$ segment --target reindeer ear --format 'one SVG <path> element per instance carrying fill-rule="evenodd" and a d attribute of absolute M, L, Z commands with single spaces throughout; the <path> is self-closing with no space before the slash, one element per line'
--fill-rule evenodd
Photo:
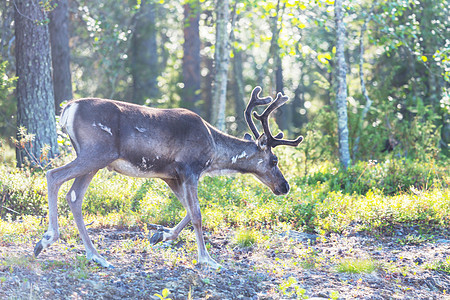
<path fill-rule="evenodd" d="M 252 141 L 252 136 L 250 134 L 246 133 L 245 133 L 243 138 L 246 140 L 251 141 Z"/>
<path fill-rule="evenodd" d="M 268 147 L 268 141 L 267 136 L 263 133 L 257 140 L 257 144 L 259 149 L 263 151 L 266 151 Z"/>

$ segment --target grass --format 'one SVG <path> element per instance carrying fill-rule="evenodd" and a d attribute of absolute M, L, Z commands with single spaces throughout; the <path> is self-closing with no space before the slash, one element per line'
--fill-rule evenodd
<path fill-rule="evenodd" d="M 235 242 L 238 246 L 243 247 L 251 247 L 257 243 L 258 241 L 258 234 L 255 230 L 247 229 L 241 229 L 236 232 L 235 237 Z"/>
<path fill-rule="evenodd" d="M 310 298 L 306 296 L 306 290 L 300 287 L 300 286 L 297 281 L 294 277 L 290 277 L 286 280 L 283 280 L 279 287 L 278 287 L 283 296 L 286 296 L 291 297 L 295 294 L 296 299 L 306 299 Z"/>
<path fill-rule="evenodd" d="M 371 259 L 343 259 L 337 264 L 336 269 L 336 271 L 340 273 L 362 274 L 363 273 L 369 274 L 373 272 L 379 268 L 376 262 Z"/>
<path fill-rule="evenodd" d="M 397 239 L 397 242 L 402 245 L 419 245 L 426 242 L 430 241 L 434 238 L 432 237 L 434 236 L 424 235 L 409 234 L 402 238 Z"/>
<path fill-rule="evenodd" d="M 280 153 L 282 167 L 291 186 L 290 194 L 283 197 L 273 195 L 270 190 L 251 176 L 241 175 L 230 177 L 203 178 L 199 187 L 199 196 L 204 226 L 208 231 L 219 232 L 224 228 L 253 228 L 255 232 L 237 231 L 236 242 L 245 248 L 257 242 L 256 232 L 262 229 L 272 229 L 283 224 L 293 230 L 327 233 L 331 232 L 344 233 L 351 227 L 355 230 L 381 234 L 392 233 L 394 227 L 402 224 L 418 226 L 420 232 L 424 233 L 433 228 L 450 227 L 450 196 L 448 166 L 407 160 L 381 162 L 377 164 L 360 162 L 345 172 L 328 162 L 312 166 L 308 176 L 297 176 L 301 163 L 295 158 L 299 153 L 289 149 Z M 144 228 L 144 224 L 154 223 L 172 227 L 182 219 L 186 211 L 162 180 L 149 180 L 126 177 L 102 169 L 94 178 L 86 194 L 83 206 L 86 224 L 92 221 L 103 227 Z M 26 225 L 30 216 L 43 216 L 47 213 L 46 182 L 44 173 L 18 169 L 0 163 L 0 199 L 2 204 L 0 215 L 4 220 L 20 220 Z M 5 240 L 9 238 L 18 239 L 22 233 L 23 242 L 27 242 L 28 230 L 33 235 L 41 233 L 43 227 L 37 226 L 42 220 L 37 220 L 30 226 L 25 226 L 13 231 L 0 223 L 0 238 Z M 71 222 L 71 214 L 64 198 L 70 187 L 70 182 L 61 187 L 58 204 L 62 222 Z M 76 238 L 77 232 L 75 226 L 66 226 L 61 233 L 63 239 Z M 407 244 L 419 243 L 423 240 L 418 236 L 409 236 L 398 241 Z M 389 177 L 394 171 L 398 173 L 395 180 Z M 400 173 L 403 167 L 409 174 Z M 336 177 L 341 181 L 341 186 L 337 184 Z"/>
<path fill-rule="evenodd" d="M 432 264 L 429 264 L 425 267 L 428 269 L 446 273 L 450 274 L 450 256 L 449 256 L 443 261 L 439 261 Z"/>
<path fill-rule="evenodd" d="M 324 259 L 320 257 L 318 252 L 313 248 L 311 247 L 307 247 L 309 248 L 304 249 L 300 255 L 299 254 L 300 262 L 300 266 L 304 269 L 308 270 L 311 269 L 315 269 L 319 267 L 323 260 Z"/>

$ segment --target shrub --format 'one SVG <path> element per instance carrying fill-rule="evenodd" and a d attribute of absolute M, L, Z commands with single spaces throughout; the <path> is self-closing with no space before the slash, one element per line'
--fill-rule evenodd
<path fill-rule="evenodd" d="M 323 169 L 305 178 L 305 183 L 313 185 L 319 183 L 326 182 L 329 186 L 329 191 L 340 191 L 346 194 L 355 194 L 363 195 L 370 191 L 376 190 L 385 195 L 392 195 L 408 191 L 410 190 L 411 186 L 418 190 L 429 189 L 435 187 L 448 187 L 449 177 L 447 168 L 439 166 L 432 162 L 429 163 L 421 161 L 404 159 L 400 160 L 396 159 L 392 159 L 379 163 L 375 161 L 363 162 L 358 162 L 353 166 L 349 167 L 347 171 L 339 170 L 334 166 L 330 165 Z"/>
<path fill-rule="evenodd" d="M 258 242 L 258 234 L 256 231 L 248 229 L 242 229 L 238 231 L 237 231 L 235 235 L 235 243 L 241 247 L 251 247 Z"/>
<path fill-rule="evenodd" d="M 340 261 L 336 267 L 336 271 L 340 273 L 351 273 L 356 274 L 367 273 L 371 273 L 377 269 L 378 268 L 376 263 L 371 259 L 344 259 Z"/>
<path fill-rule="evenodd" d="M 14 168 L 10 168 L 4 165 L 0 165 L 0 217 L 4 217 L 6 214 L 10 214 L 14 220 L 21 215 L 42 215 L 45 213 L 47 205 L 46 194 L 46 183 L 44 173 L 27 173 L 22 170 Z"/>

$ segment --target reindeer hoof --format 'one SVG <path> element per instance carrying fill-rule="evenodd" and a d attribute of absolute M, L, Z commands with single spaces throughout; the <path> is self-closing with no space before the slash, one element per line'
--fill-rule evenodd
<path fill-rule="evenodd" d="M 163 241 L 163 233 L 162 231 L 158 231 L 153 234 L 153 235 L 150 239 L 150 241 L 149 239 L 150 244 L 154 245 L 162 241 Z"/>
<path fill-rule="evenodd" d="M 199 265 L 200 264 L 205 267 L 210 268 L 212 268 L 214 270 L 219 270 L 223 269 L 223 266 L 211 258 L 207 258 L 209 259 L 199 261 Z"/>
<path fill-rule="evenodd" d="M 43 249 L 43 248 L 41 240 L 35 245 L 34 250 L 34 256 L 36 257 L 40 254 Z"/>
<path fill-rule="evenodd" d="M 116 268 L 102 257 L 98 255 L 95 255 L 91 257 L 90 260 L 105 268 L 113 269 Z"/>

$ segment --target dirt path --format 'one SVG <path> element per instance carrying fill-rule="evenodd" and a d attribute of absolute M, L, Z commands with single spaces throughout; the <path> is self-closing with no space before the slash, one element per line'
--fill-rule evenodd
<path fill-rule="evenodd" d="M 233 243 L 233 233 L 229 231 L 207 236 L 212 256 L 225 267 L 217 271 L 195 265 L 196 251 L 192 233 L 187 229 L 178 243 L 170 246 L 150 246 L 140 232 L 123 231 L 112 229 L 91 229 L 91 235 L 99 250 L 116 268 L 112 269 L 103 269 L 85 261 L 83 246 L 72 240 L 58 242 L 36 259 L 31 257 L 35 239 L 23 242 L 0 242 L 0 299 L 160 299 L 155 293 L 163 297 L 163 289 L 169 289 L 171 299 L 263 299 L 286 299 L 304 296 L 322 299 L 450 299 L 450 274 L 427 269 L 426 266 L 450 256 L 450 240 L 448 232 L 436 234 L 425 240 L 411 233 L 397 232 L 397 236 L 386 238 L 376 238 L 357 233 L 345 236 L 334 234 L 311 244 L 310 238 L 314 237 L 295 232 L 262 236 L 257 245 L 250 248 L 242 248 Z M 337 271 L 339 264 L 351 260 L 371 262 L 376 269 L 368 274 L 355 274 Z"/>

